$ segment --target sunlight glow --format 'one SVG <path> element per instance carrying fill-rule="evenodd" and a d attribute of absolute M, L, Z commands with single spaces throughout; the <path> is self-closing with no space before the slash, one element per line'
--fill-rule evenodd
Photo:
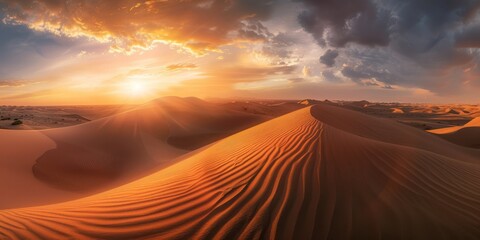
<path fill-rule="evenodd" d="M 140 81 L 136 82 L 130 82 L 129 86 L 130 90 L 130 95 L 135 96 L 139 96 L 144 94 L 146 90 L 145 84 L 143 82 L 139 82 Z"/>
<path fill-rule="evenodd" d="M 136 75 L 128 77 L 121 85 L 122 91 L 123 96 L 127 96 L 131 99 L 128 101 L 143 101 L 150 97 L 151 93 L 151 83 L 148 78 L 147 76 L 141 75 Z"/>

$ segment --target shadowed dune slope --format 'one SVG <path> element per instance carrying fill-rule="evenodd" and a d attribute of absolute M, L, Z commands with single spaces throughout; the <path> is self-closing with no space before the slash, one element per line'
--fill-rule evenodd
<path fill-rule="evenodd" d="M 480 117 L 478 117 L 463 125 L 465 126 L 459 126 L 430 130 L 429 132 L 436 134 L 442 138 L 453 143 L 467 147 L 474 148 L 480 148 Z"/>
<path fill-rule="evenodd" d="M 80 125 L 70 127 L 37 131 L 22 131 L 0 130 L 0 195 L 9 197 L 0 197 L 0 209 L 48 204 L 69 199 L 73 199 L 126 183 L 155 171 L 172 163 L 174 159 L 186 153 L 266 120 L 264 116 L 255 115 L 228 110 L 195 98 L 166 97 L 146 104 L 129 111 Z"/>
<path fill-rule="evenodd" d="M 63 188 L 76 190 L 91 189 L 118 179 L 122 180 L 126 175 L 141 175 L 150 169 L 168 165 L 175 158 L 189 151 L 194 150 L 246 128 L 265 121 L 263 117 L 255 115 L 226 110 L 196 98 L 166 97 L 149 103 L 133 110 L 69 129 L 53 129 L 44 133 L 57 143 L 57 147 L 45 153 L 37 160 L 33 170 L 35 176 L 53 185 L 57 185 Z"/>
<path fill-rule="evenodd" d="M 177 163 L 127 185 L 83 199 L 53 205 L 0 211 L 0 238 L 15 239 L 60 239 L 69 237 L 76 239 L 131 239 L 135 238 L 158 239 L 343 239 L 347 238 L 370 239 L 474 239 L 480 237 L 480 165 L 475 151 L 456 156 L 457 146 L 420 131 L 385 120 L 377 119 L 352 111 L 323 104 L 299 110 L 228 137 Z M 406 137 L 417 137 L 416 141 L 407 141 Z M 444 148 L 451 149 L 434 152 L 435 144 L 437 149 Z M 431 143 L 420 148 L 413 145 Z"/>
<path fill-rule="evenodd" d="M 349 110 L 339 110 L 338 107 L 323 104 L 312 108 L 312 114 L 320 121 L 328 125 L 362 137 L 382 142 L 416 148 L 432 152 L 462 161 L 480 163 L 480 151 L 472 149 L 461 148 L 443 140 L 434 135 L 426 134 L 425 131 L 407 126 L 401 123 L 382 118 L 379 118 Z"/>

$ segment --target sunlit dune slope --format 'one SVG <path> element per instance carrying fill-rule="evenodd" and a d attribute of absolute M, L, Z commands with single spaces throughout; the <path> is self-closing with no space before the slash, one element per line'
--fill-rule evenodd
<path fill-rule="evenodd" d="M 478 154 L 475 150 L 463 152 L 455 145 L 418 130 L 387 120 L 379 119 L 344 109 L 323 104 L 299 110 L 228 137 L 177 163 L 127 185 L 83 199 L 53 205 L 0 211 L 0 237 L 11 239 L 61 239 L 69 237 L 76 239 L 131 239 L 135 238 L 170 239 L 343 239 L 350 237 L 361 239 L 474 239 L 480 237 L 480 169 Z"/>
<path fill-rule="evenodd" d="M 459 126 L 430 130 L 429 132 L 436 134 L 441 137 L 453 143 L 467 147 L 476 148 L 480 148 L 480 117 L 478 117 L 463 125 L 465 126 Z"/>
<path fill-rule="evenodd" d="M 0 195 L 9 197 L 0 197 L 0 209 L 5 208 L 43 204 L 66 200 L 128 182 L 169 164 L 177 157 L 197 148 L 204 146 L 241 130 L 265 121 L 265 117 L 221 108 L 196 98 L 167 97 L 146 104 L 132 110 L 77 126 L 39 131 L 0 131 Z"/>
<path fill-rule="evenodd" d="M 398 114 L 402 114 L 405 112 L 400 108 L 392 108 L 392 113 Z"/>

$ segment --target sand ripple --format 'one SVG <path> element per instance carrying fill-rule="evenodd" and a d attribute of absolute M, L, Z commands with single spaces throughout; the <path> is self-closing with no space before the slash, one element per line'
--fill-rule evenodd
<path fill-rule="evenodd" d="M 452 158 L 454 151 L 443 154 L 430 151 L 435 147 L 416 148 L 408 144 L 380 141 L 379 132 L 375 132 L 374 137 L 364 134 L 368 129 L 356 132 L 340 127 L 346 124 L 326 124 L 318 115 L 324 112 L 344 114 L 354 117 L 361 114 L 330 106 L 313 106 L 286 115 L 231 136 L 173 165 L 132 183 L 94 196 L 60 204 L 0 211 L 0 239 L 237 239 L 337 239 L 352 238 L 387 239 L 396 238 L 435 239 L 439 238 L 462 239 L 474 239 L 480 237 L 480 165 L 474 162 L 476 155 L 461 159 Z M 348 125 L 349 118 L 337 118 Z M 419 134 L 428 140 L 433 136 Z"/>

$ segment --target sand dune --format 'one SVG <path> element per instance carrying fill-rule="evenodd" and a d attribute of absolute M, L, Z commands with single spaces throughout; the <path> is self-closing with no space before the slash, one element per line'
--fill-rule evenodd
<path fill-rule="evenodd" d="M 61 239 L 65 238 L 86 239 L 129 239 L 136 238 L 159 239 L 342 239 L 348 238 L 371 239 L 411 238 L 420 239 L 474 239 L 480 237 L 480 151 L 464 149 L 429 134 L 389 120 L 375 118 L 353 111 L 322 104 L 296 111 L 228 137 L 184 158 L 180 161 L 153 174 L 123 186 L 90 197 L 53 205 L 5 210 L 0 211 L 0 236 L 9 239 Z"/>
<path fill-rule="evenodd" d="M 312 99 L 305 99 L 297 102 L 299 103 L 297 104 L 306 105 L 315 105 L 323 102 L 318 100 Z"/>
<path fill-rule="evenodd" d="M 464 125 L 467 127 L 480 127 L 480 117 L 476 117 L 466 124 Z"/>
<path fill-rule="evenodd" d="M 116 185 L 122 184 L 171 164 L 172 160 L 186 153 L 268 119 L 262 116 L 228 110 L 194 98 L 167 97 L 151 102 L 132 110 L 80 125 L 70 127 L 38 131 L 14 131 L 4 130 L 0 131 L 0 170 L 4 174 L 0 174 L 0 194 L 9 198 L 0 198 L 0 209 L 52 203 L 75 198 L 110 188 Z"/>
<path fill-rule="evenodd" d="M 355 107 L 363 108 L 367 107 L 371 104 L 370 102 L 365 100 L 361 100 L 361 101 L 344 102 L 343 104 L 344 106 Z"/>
<path fill-rule="evenodd" d="M 0 106 L 0 129 L 25 130 L 36 130 L 65 127 L 77 125 L 94 120 L 112 115 L 129 110 L 135 107 L 131 105 L 101 105 L 97 106 Z M 16 125 L 12 125 L 12 123 L 17 120 L 21 121 L 23 123 Z"/>
<path fill-rule="evenodd" d="M 436 134 L 445 139 L 451 142 L 467 147 L 476 148 L 480 148 L 480 117 L 478 117 L 463 125 L 465 126 L 459 126 L 430 130 L 429 132 Z"/>
<path fill-rule="evenodd" d="M 243 101 L 232 101 L 232 102 L 221 104 L 221 106 L 227 109 L 254 114 L 267 116 L 272 117 L 276 117 L 299 109 L 305 106 L 300 105 L 295 102 L 291 101 L 277 101 L 273 103 L 265 102 Z"/>
<path fill-rule="evenodd" d="M 398 114 L 402 114 L 405 112 L 400 108 L 392 108 L 391 111 L 392 109 L 392 113 Z"/>
<path fill-rule="evenodd" d="M 459 114 L 461 113 L 457 110 L 449 108 L 446 108 L 445 111 L 445 113 L 454 114 Z"/>

